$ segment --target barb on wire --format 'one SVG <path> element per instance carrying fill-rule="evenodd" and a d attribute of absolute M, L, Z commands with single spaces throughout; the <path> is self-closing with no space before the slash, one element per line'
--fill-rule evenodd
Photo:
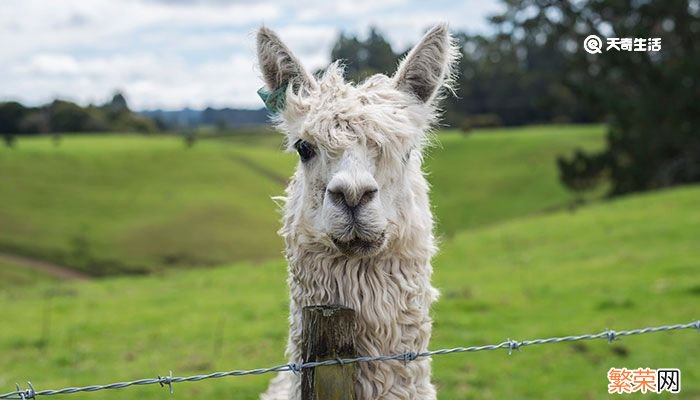
<path fill-rule="evenodd" d="M 118 389 L 132 386 L 158 384 L 162 387 L 168 385 L 171 395 L 173 391 L 172 383 L 191 382 L 230 376 L 256 375 L 274 372 L 291 372 L 298 374 L 304 369 L 330 365 L 380 361 L 400 361 L 405 365 L 418 358 L 457 353 L 507 349 L 510 355 L 513 351 L 518 351 L 527 346 L 566 342 L 584 340 L 605 339 L 610 343 L 617 340 L 621 337 L 666 331 L 686 329 L 696 329 L 700 333 L 700 320 L 685 324 L 667 325 L 661 326 L 619 331 L 606 330 L 597 334 L 588 334 L 519 341 L 509 339 L 499 344 L 465 347 L 419 352 L 408 351 L 400 354 L 349 358 L 339 358 L 301 364 L 291 363 L 265 368 L 246 370 L 237 370 L 184 377 L 173 377 L 171 370 L 169 376 L 142 379 L 133 381 L 81 387 L 72 387 L 55 390 L 46 390 L 36 391 L 29 381 L 28 389 L 22 390 L 17 383 L 15 391 L 0 395 L 0 399 L 14 399 L 23 400 L 34 399 L 38 396 L 42 396 L 88 392 L 110 389 Z"/>
<path fill-rule="evenodd" d="M 508 345 L 508 354 L 511 355 L 513 351 L 518 351 L 519 353 L 520 349 L 521 343 L 515 340 L 511 340 L 509 337 L 506 342 Z"/>
<path fill-rule="evenodd" d="M 169 388 L 171 396 L 174 392 L 174 390 L 172 384 L 173 377 L 172 370 L 169 372 L 169 376 L 165 376 L 165 377 L 158 376 L 159 382 L 161 387 L 164 387 L 166 384 Z"/>

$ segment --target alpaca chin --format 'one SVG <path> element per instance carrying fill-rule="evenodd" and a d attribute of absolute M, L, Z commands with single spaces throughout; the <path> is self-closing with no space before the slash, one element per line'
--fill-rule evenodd
<path fill-rule="evenodd" d="M 386 236 L 383 231 L 376 239 L 369 240 L 357 237 L 347 241 L 343 241 L 334 238 L 332 241 L 336 248 L 346 257 L 373 257 L 377 255 L 385 248 L 386 240 Z"/>

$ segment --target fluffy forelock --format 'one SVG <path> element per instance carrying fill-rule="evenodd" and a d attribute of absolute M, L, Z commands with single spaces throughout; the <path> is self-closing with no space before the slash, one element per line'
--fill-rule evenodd
<path fill-rule="evenodd" d="M 342 63 L 336 61 L 330 65 L 317 80 L 294 91 L 290 85 L 286 94 L 286 107 L 276 120 L 278 128 L 287 134 L 287 143 L 290 150 L 296 141 L 301 139 L 310 142 L 331 154 L 337 154 L 356 143 L 377 146 L 381 152 L 395 159 L 404 157 L 406 149 L 422 149 L 429 141 L 428 133 L 438 118 L 438 112 L 432 105 L 421 102 L 411 95 L 397 89 L 392 79 L 382 74 L 373 75 L 357 85 L 343 80 L 344 70 Z"/>

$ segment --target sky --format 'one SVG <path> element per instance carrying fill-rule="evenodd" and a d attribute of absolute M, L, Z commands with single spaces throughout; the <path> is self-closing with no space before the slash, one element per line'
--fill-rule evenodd
<path fill-rule="evenodd" d="M 124 93 L 131 107 L 138 110 L 218 107 L 257 108 L 263 106 L 255 91 L 262 85 L 255 55 L 255 29 L 262 25 L 275 29 L 310 72 L 329 64 L 331 46 L 340 33 L 366 35 L 370 26 L 376 26 L 391 43 L 395 51 L 401 51 L 417 41 L 425 30 L 435 23 L 448 21 L 452 29 L 483 33 L 488 30 L 486 17 L 502 9 L 498 0 L 425 1 L 399 0 L 351 0 L 347 1 L 309 0 L 248 1 L 240 0 L 2 0 L 0 4 L 0 101 L 17 100 L 29 105 L 38 105 L 60 98 L 85 104 L 106 102 L 118 90 Z"/>

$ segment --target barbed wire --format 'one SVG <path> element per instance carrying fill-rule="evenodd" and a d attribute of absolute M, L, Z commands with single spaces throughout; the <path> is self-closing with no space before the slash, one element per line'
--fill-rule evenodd
<path fill-rule="evenodd" d="M 691 323 L 660 326 L 618 331 L 608 330 L 595 334 L 576 335 L 519 341 L 509 339 L 499 344 L 465 347 L 461 347 L 421 352 L 407 352 L 391 355 L 331 359 L 317 362 L 283 364 L 267 368 L 262 368 L 247 370 L 237 370 L 184 377 L 173 377 L 171 370 L 169 376 L 161 376 L 124 382 L 80 387 L 72 387 L 55 390 L 46 390 L 36 391 L 30 381 L 27 389 L 21 389 L 17 383 L 15 391 L 0 395 L 0 399 L 16 399 L 23 400 L 34 399 L 38 396 L 45 396 L 76 393 L 81 392 L 91 392 L 109 389 L 117 389 L 134 386 L 158 384 L 162 387 L 167 386 L 173 394 L 173 383 L 190 382 L 232 376 L 257 375 L 274 372 L 291 372 L 297 374 L 304 369 L 339 364 L 344 365 L 353 363 L 396 360 L 405 364 L 418 358 L 457 353 L 487 351 L 502 349 L 507 349 L 509 354 L 527 346 L 596 339 L 605 339 L 610 343 L 618 340 L 622 337 L 657 332 L 687 329 L 696 329 L 700 333 L 700 320 Z"/>

